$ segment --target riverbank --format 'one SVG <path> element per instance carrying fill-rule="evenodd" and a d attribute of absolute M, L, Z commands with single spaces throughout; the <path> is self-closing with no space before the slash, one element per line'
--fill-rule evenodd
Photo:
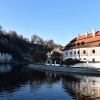
<path fill-rule="evenodd" d="M 0 64 L 32 64 L 34 62 L 30 62 L 20 61 L 0 61 Z"/>
<path fill-rule="evenodd" d="M 46 71 L 59 72 L 63 74 L 63 73 L 74 74 L 83 74 L 96 75 L 100 75 L 100 68 L 86 67 L 66 67 L 58 66 L 60 67 L 56 66 L 52 66 L 40 65 L 29 64 L 28 67 L 34 70 L 41 70 Z"/>

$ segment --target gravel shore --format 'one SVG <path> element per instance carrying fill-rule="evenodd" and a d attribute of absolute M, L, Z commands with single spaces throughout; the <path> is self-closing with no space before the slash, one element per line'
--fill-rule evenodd
<path fill-rule="evenodd" d="M 42 65 L 38 65 L 30 64 L 27 66 L 34 70 L 38 70 L 51 71 L 56 72 L 67 73 L 80 74 L 87 74 L 96 75 L 100 75 L 100 69 L 99 68 L 95 68 L 83 67 L 68 67 L 56 66 L 52 66 Z"/>

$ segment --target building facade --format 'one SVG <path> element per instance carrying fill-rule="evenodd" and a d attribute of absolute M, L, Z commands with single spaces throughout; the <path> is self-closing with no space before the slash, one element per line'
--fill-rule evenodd
<path fill-rule="evenodd" d="M 10 61 L 12 58 L 11 54 L 6 54 L 8 53 L 3 54 L 5 53 L 1 54 L 0 52 L 0 61 Z"/>
<path fill-rule="evenodd" d="M 50 54 L 49 52 L 45 55 L 47 55 L 47 58 L 46 65 L 54 65 L 58 66 L 57 65 L 56 63 L 58 62 L 59 64 L 58 65 L 62 64 L 61 63 L 60 61 L 62 58 L 62 51 L 57 47 L 55 47 L 51 52 Z M 58 59 L 57 60 L 57 58 L 58 58 Z M 54 64 L 52 64 L 52 63 L 53 63 Z"/>
<path fill-rule="evenodd" d="M 68 43 L 65 47 L 63 51 L 63 60 L 65 60 L 69 58 L 75 59 L 79 59 L 81 61 L 91 61 L 96 62 L 94 61 L 100 62 L 100 31 L 96 31 L 96 29 L 94 29 L 93 28 L 92 33 L 90 33 L 86 32 L 86 34 L 81 36 L 79 35 Z"/>

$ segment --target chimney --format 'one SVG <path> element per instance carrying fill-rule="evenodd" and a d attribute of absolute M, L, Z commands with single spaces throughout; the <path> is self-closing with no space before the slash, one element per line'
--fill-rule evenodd
<path fill-rule="evenodd" d="M 77 38 L 78 39 L 80 35 L 78 33 Z"/>
<path fill-rule="evenodd" d="M 88 37 L 88 32 L 86 32 L 86 37 Z"/>
<path fill-rule="evenodd" d="M 95 37 L 96 29 L 95 28 L 93 29 L 92 30 L 93 37 Z"/>

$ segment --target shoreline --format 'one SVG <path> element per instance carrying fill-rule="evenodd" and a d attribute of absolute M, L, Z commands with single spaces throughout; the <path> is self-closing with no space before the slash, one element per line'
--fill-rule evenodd
<path fill-rule="evenodd" d="M 32 64 L 34 62 L 29 62 L 17 61 L 0 61 L 0 64 Z"/>
<path fill-rule="evenodd" d="M 100 77 L 100 68 L 96 68 L 82 67 L 66 67 L 58 66 L 60 67 L 56 66 L 51 66 L 43 65 L 39 65 L 29 64 L 28 67 L 34 70 L 43 71 L 47 71 L 56 72 L 60 72 L 62 74 L 79 74 L 92 75 L 99 75 Z"/>

